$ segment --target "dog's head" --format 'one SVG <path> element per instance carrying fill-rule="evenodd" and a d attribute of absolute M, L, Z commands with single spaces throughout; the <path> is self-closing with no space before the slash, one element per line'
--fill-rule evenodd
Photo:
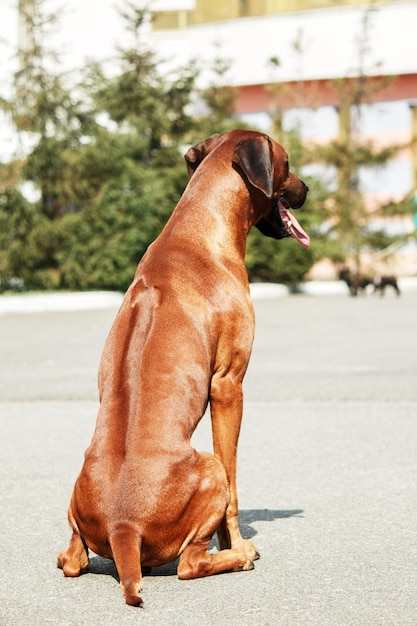
<path fill-rule="evenodd" d="M 253 131 L 236 130 L 230 132 L 212 136 L 189 149 L 185 156 L 188 172 L 191 177 L 202 161 L 221 145 L 229 146 L 232 142 L 231 165 L 238 171 L 251 187 L 260 191 L 269 202 L 262 203 L 261 211 L 254 216 L 254 224 L 264 235 L 279 239 L 291 236 L 306 248 L 311 244 L 308 236 L 291 213 L 290 209 L 297 209 L 304 205 L 309 187 L 289 170 L 288 157 L 284 149 L 276 142 L 265 134 Z"/>

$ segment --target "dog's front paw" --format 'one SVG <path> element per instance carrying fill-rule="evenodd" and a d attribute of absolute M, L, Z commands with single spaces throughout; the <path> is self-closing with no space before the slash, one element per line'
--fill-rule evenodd
<path fill-rule="evenodd" d="M 246 556 L 248 560 L 252 562 L 260 558 L 260 554 L 259 553 L 252 542 L 253 541 L 247 540 L 242 540 L 242 549 Z M 250 569 L 252 568 L 247 568 Z"/>
<path fill-rule="evenodd" d="M 245 571 L 249 571 L 255 568 L 254 564 L 252 560 L 247 560 L 235 571 L 240 571 L 238 572 Z"/>

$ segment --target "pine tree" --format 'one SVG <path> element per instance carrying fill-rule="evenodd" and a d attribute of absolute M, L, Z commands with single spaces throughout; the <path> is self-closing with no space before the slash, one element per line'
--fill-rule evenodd
<path fill-rule="evenodd" d="M 352 260 L 358 271 L 361 267 L 362 251 L 367 250 L 378 250 L 389 244 L 392 239 L 383 231 L 376 231 L 371 227 L 376 216 L 392 214 L 400 215 L 409 210 L 404 202 L 390 202 L 389 207 L 382 204 L 371 211 L 361 187 L 361 171 L 381 168 L 398 153 L 403 146 L 393 144 L 381 147 L 376 146 L 371 140 L 364 140 L 362 132 L 362 113 L 364 105 L 372 103 L 375 95 L 389 84 L 393 77 L 376 77 L 379 67 L 367 67 L 369 52 L 369 32 L 372 26 L 372 17 L 376 8 L 371 5 L 364 12 L 361 30 L 357 38 L 357 66 L 351 77 L 347 77 L 334 81 L 334 87 L 338 96 L 339 132 L 338 138 L 326 145 L 311 145 L 306 159 L 311 162 L 320 162 L 336 170 L 336 189 L 328 194 L 326 205 L 330 213 L 326 235 L 328 240 L 333 241 L 336 236 L 339 248 L 332 257 L 336 260 Z"/>

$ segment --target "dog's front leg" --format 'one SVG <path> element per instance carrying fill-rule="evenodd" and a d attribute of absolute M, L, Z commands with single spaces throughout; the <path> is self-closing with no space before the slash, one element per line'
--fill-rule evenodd
<path fill-rule="evenodd" d="M 221 462 L 225 469 L 229 484 L 230 492 L 230 500 L 225 517 L 217 532 L 220 549 L 233 548 L 245 553 L 248 563 L 248 567 L 243 569 L 251 569 L 253 560 L 259 558 L 259 554 L 251 541 L 243 539 L 240 532 L 238 522 L 238 504 L 236 478 L 237 464 L 237 449 L 241 423 L 243 406 L 242 383 L 232 379 L 230 375 L 222 376 L 214 375 L 211 385 L 210 400 L 214 454 Z"/>

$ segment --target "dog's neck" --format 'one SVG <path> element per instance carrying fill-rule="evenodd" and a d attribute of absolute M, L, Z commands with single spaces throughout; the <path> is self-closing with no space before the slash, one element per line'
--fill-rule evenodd
<path fill-rule="evenodd" d="M 250 230 L 259 217 L 256 209 L 261 203 L 265 205 L 266 199 L 261 192 L 249 188 L 237 171 L 233 177 L 229 177 L 229 182 L 226 188 L 220 175 L 216 178 L 212 175 L 209 186 L 202 172 L 197 171 L 189 182 L 186 197 L 181 198 L 160 236 L 164 241 L 165 246 L 175 245 L 180 239 L 188 249 L 194 249 L 197 253 L 209 247 L 211 254 L 216 251 L 218 255 L 244 262 L 247 238 Z M 190 203 L 190 193 L 195 198 Z"/>

